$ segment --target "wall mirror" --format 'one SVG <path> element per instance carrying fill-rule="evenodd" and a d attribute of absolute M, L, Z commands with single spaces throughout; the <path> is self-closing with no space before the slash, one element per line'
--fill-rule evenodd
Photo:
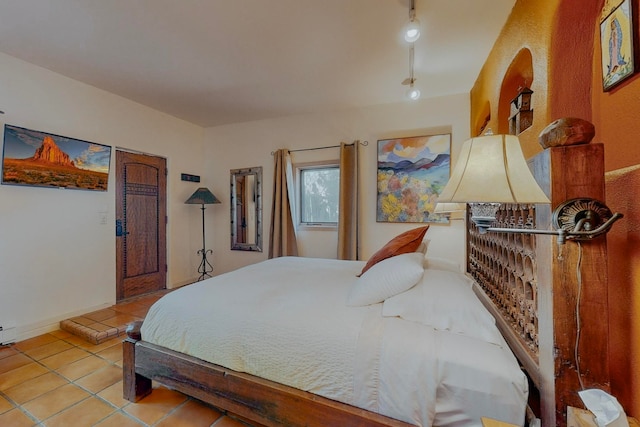
<path fill-rule="evenodd" d="M 231 249 L 236 250 L 255 251 L 262 252 L 262 167 L 251 167 L 253 168 L 235 169 L 230 171 L 231 226 Z"/>

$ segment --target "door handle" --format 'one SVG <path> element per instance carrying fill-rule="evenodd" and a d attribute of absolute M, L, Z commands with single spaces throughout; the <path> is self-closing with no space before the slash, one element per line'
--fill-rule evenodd
<path fill-rule="evenodd" d="M 116 236 L 119 237 L 129 234 L 129 232 L 124 230 L 123 224 L 121 219 L 117 219 L 116 222 Z"/>

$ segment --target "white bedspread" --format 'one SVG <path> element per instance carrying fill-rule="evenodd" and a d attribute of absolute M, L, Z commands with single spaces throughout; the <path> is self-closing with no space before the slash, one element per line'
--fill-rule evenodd
<path fill-rule="evenodd" d="M 182 288 L 166 295 L 152 306 L 143 324 L 142 335 L 144 340 L 238 371 L 255 375 L 421 426 L 438 425 L 479 426 L 482 415 L 517 424 L 523 421 L 528 384 L 515 359 L 507 347 L 459 334 L 437 330 L 430 326 L 396 317 L 382 317 L 382 304 L 359 307 L 347 307 L 345 302 L 349 287 L 364 262 L 285 257 L 256 264 Z"/>

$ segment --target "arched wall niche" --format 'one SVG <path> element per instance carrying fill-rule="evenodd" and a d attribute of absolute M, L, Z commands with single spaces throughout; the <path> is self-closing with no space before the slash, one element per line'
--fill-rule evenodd
<path fill-rule="evenodd" d="M 528 48 L 522 48 L 516 55 L 509 66 L 501 84 L 497 118 L 498 128 L 494 133 L 509 134 L 509 122 L 511 107 L 511 102 L 518 94 L 522 88 L 526 87 L 531 88 L 534 80 L 533 64 L 533 60 L 531 52 Z M 535 110 L 535 104 L 531 107 Z"/>
<path fill-rule="evenodd" d="M 489 123 L 491 119 L 491 106 L 489 101 L 485 101 L 484 105 L 479 109 L 472 131 L 472 136 L 478 136 L 484 134 L 487 129 Z"/>

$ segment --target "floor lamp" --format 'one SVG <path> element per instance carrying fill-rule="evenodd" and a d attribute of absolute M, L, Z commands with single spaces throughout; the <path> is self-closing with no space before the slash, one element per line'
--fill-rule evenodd
<path fill-rule="evenodd" d="M 203 257 L 197 270 L 200 275 L 198 281 L 202 280 L 207 277 L 212 277 L 209 273 L 213 271 L 213 266 L 207 259 L 207 253 L 212 253 L 211 249 L 207 250 L 205 243 L 205 220 L 204 213 L 206 204 L 217 204 L 221 203 L 210 190 L 204 187 L 200 187 L 185 201 L 185 204 L 200 204 L 202 212 L 202 249 L 197 252 Z"/>

